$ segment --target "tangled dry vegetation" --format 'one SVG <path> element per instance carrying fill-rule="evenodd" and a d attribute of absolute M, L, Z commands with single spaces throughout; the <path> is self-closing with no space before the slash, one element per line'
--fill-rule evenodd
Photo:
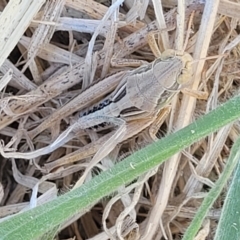
<path fill-rule="evenodd" d="M 151 1 L 113 1 L 71 0 L 59 0 L 43 1 L 11 1 L 6 7 L 6 1 L 1 1 L 2 14 L 0 18 L 1 80 L 0 120 L 1 148 L 0 180 L 1 194 L 0 218 L 25 210 L 30 204 L 40 204 L 50 200 L 70 190 L 82 175 L 91 162 L 92 157 L 108 138 L 113 130 L 113 125 L 105 125 L 95 129 L 89 129 L 75 133 L 69 133 L 67 141 L 51 150 L 43 151 L 63 132 L 76 121 L 77 116 L 96 104 L 114 90 L 121 77 L 113 79 L 109 84 L 84 95 L 86 89 L 100 79 L 105 79 L 110 74 L 131 69 L 127 59 L 151 62 L 155 58 L 147 42 L 148 33 L 154 32 L 161 51 L 165 48 L 179 50 L 183 49 L 194 57 L 194 77 L 184 90 L 173 99 L 170 105 L 163 110 L 160 121 L 151 123 L 159 138 L 181 128 L 213 109 L 220 103 L 232 97 L 239 89 L 239 21 L 240 3 L 233 1 L 211 1 L 189 0 L 186 7 L 176 0 L 166 1 L 155 0 Z M 135 189 L 121 195 L 127 189 L 123 186 L 118 193 L 104 199 L 84 215 L 80 213 L 68 221 L 59 231 L 58 239 L 108 239 L 108 235 L 103 230 L 102 215 L 110 232 L 117 238 L 116 227 L 121 228 L 120 235 L 125 239 L 137 239 L 140 235 L 145 239 L 163 239 L 165 235 L 170 239 L 180 239 L 202 201 L 201 193 L 209 190 L 209 180 L 215 181 L 223 169 L 231 146 L 239 134 L 240 127 L 237 123 L 227 127 L 199 142 L 172 158 L 154 174 L 150 173 L 135 183 Z M 91 169 L 86 176 L 86 182 L 102 169 L 107 169 L 128 155 L 152 141 L 149 132 L 149 125 L 144 130 L 121 143 L 105 158 L 100 163 L 91 164 Z M 201 233 L 211 240 L 223 205 L 221 198 L 210 212 Z M 125 63 L 115 68 L 110 62 L 120 63 Z M 11 153 L 10 157 L 2 157 L 6 153 Z M 32 189 L 38 185 L 37 194 Z"/>

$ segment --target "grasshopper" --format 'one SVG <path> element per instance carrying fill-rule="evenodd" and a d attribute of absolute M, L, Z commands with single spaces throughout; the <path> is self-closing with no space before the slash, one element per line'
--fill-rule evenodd
<path fill-rule="evenodd" d="M 97 162 L 110 153 L 119 142 L 121 142 L 126 134 L 126 126 L 133 120 L 139 120 L 147 118 L 154 118 L 169 102 L 175 94 L 179 92 L 184 84 L 188 82 L 192 75 L 192 57 L 188 53 L 178 54 L 173 50 L 166 50 L 161 56 L 151 63 L 142 66 L 134 70 L 128 71 L 123 75 L 123 78 L 117 86 L 116 89 L 103 100 L 77 117 L 77 121 L 70 126 L 63 132 L 59 136 L 55 141 L 48 146 L 28 153 L 11 152 L 7 153 L 0 146 L 0 151 L 3 156 L 7 158 L 16 158 L 31 159 L 51 152 L 62 146 L 73 138 L 86 129 L 93 128 L 104 123 L 111 123 L 120 127 L 115 132 L 103 145 L 94 156 L 92 161 Z M 92 92 L 91 88 L 87 90 Z M 114 78 L 115 74 L 110 77 Z"/>

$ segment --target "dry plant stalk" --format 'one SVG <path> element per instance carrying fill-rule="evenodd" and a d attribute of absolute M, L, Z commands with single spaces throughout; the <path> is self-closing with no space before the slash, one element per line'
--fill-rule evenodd
<path fill-rule="evenodd" d="M 110 5 L 107 1 L 79 0 L 29 1 L 10 1 L 3 9 L 0 19 L 1 33 L 0 37 L 1 53 L 0 70 L 3 74 L 1 78 L 0 123 L 1 139 L 5 145 L 0 150 L 2 157 L 0 185 L 1 218 L 55 198 L 59 188 L 63 191 L 69 190 L 92 178 L 96 168 L 104 170 L 137 149 L 155 140 L 159 132 L 169 133 L 186 125 L 199 116 L 216 107 L 218 103 L 232 96 L 239 86 L 239 44 L 238 23 L 240 4 L 226 0 L 216 1 L 189 1 L 185 4 L 181 1 L 139 1 L 115 0 Z M 198 208 L 201 200 L 192 200 L 193 195 L 203 190 L 203 183 L 211 185 L 210 177 L 214 173 L 219 174 L 222 170 L 223 160 L 229 152 L 229 139 L 234 141 L 240 133 L 239 123 L 224 129 L 175 156 L 163 166 L 146 174 L 127 187 L 123 186 L 116 194 L 82 217 L 80 222 L 83 233 L 76 227 L 72 228 L 73 237 L 97 239 L 106 239 L 110 236 L 121 239 L 160 239 L 164 236 L 170 239 L 178 239 Z M 204 236 L 211 238 L 211 233 L 215 226 L 213 219 L 219 217 L 209 213 L 210 221 L 204 227 Z M 159 51 L 154 44 L 150 44 L 153 54 L 148 45 L 149 36 L 158 36 Z M 205 100 L 195 99 L 195 94 L 200 91 L 209 92 L 209 98 Z M 165 56 L 161 53 L 167 48 L 172 49 L 177 56 L 170 58 L 172 51 Z M 80 214 L 65 223 L 60 230 L 75 222 Z M 191 67 L 195 68 L 191 86 L 184 84 L 191 77 Z M 187 86 L 191 97 L 186 94 L 175 94 Z M 201 60 L 209 56 L 220 55 L 216 60 Z M 97 226 L 95 220 L 103 217 L 101 222 Z M 87 224 L 91 224 L 93 229 L 86 228 Z M 64 237 L 59 231 L 59 240 Z M 23 202 L 26 197 L 32 201 Z M 30 196 L 28 189 L 34 190 Z"/>

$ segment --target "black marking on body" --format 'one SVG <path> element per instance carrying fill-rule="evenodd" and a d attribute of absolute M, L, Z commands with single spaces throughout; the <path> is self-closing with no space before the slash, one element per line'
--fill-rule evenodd
<path fill-rule="evenodd" d="M 117 94 L 116 99 L 114 95 L 114 99 L 113 102 L 115 103 L 119 101 L 125 96 L 126 96 L 127 90 L 126 92 L 126 87 L 125 87 L 121 90 L 123 91 L 121 91 Z"/>
<path fill-rule="evenodd" d="M 94 106 L 86 111 L 80 115 L 80 117 L 89 115 L 90 114 L 103 109 L 105 107 L 111 104 L 112 102 L 111 100 L 107 99 L 103 100 L 105 101 L 99 103 L 99 104 Z"/>
<path fill-rule="evenodd" d="M 175 91 L 164 91 L 161 95 L 161 98 L 158 99 L 157 106 L 160 106 L 160 108 L 163 103 L 168 103 L 174 96 L 177 92 L 180 85 L 179 85 L 176 81 L 172 87 L 173 88 L 171 89 Z"/>
<path fill-rule="evenodd" d="M 102 102 L 100 102 L 100 103 L 89 110 L 86 111 L 82 113 L 80 113 L 80 117 L 88 115 L 90 113 L 92 113 L 102 109 L 107 106 L 111 103 L 112 103 L 112 101 L 108 99 L 106 99 Z M 95 85 L 99 84 L 103 78 L 99 78 L 96 80 L 90 85 L 85 89 L 83 90 L 86 90 L 90 88 Z M 112 73 L 105 76 L 105 78 L 107 78 L 114 75 L 124 71 L 118 71 L 113 73 Z"/>
<path fill-rule="evenodd" d="M 142 110 L 134 106 L 127 108 L 122 110 L 120 113 L 120 115 L 125 115 L 123 114 L 138 112 L 142 112 Z"/>

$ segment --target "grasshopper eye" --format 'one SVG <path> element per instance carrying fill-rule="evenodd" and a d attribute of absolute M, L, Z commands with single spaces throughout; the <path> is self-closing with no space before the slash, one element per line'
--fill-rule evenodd
<path fill-rule="evenodd" d="M 191 73 L 187 67 L 186 67 L 184 68 L 183 68 L 180 75 L 179 76 L 177 80 L 178 84 L 179 84 L 181 85 L 186 83 L 189 82 L 192 76 L 192 71 Z"/>

